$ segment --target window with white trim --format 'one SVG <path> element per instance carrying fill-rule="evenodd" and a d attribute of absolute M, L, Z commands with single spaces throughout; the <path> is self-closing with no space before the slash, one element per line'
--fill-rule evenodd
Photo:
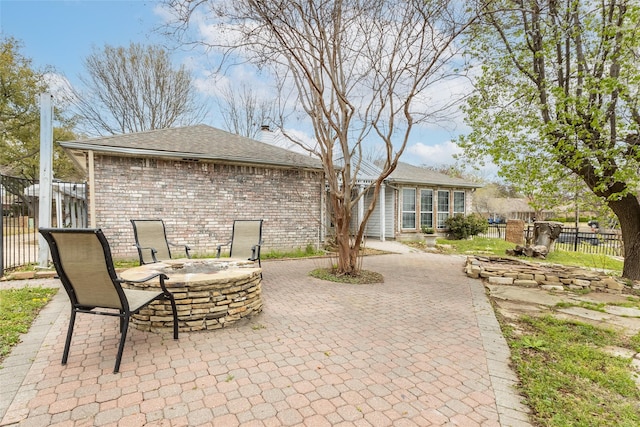
<path fill-rule="evenodd" d="M 420 189 L 420 227 L 426 227 L 433 228 L 433 190 L 427 189 Z"/>
<path fill-rule="evenodd" d="M 446 228 L 446 220 L 450 217 L 449 206 L 449 198 L 450 192 L 447 190 L 439 190 L 437 193 L 437 229 Z"/>
<path fill-rule="evenodd" d="M 416 229 L 416 189 L 410 188 L 404 188 L 402 191 L 402 229 Z"/>

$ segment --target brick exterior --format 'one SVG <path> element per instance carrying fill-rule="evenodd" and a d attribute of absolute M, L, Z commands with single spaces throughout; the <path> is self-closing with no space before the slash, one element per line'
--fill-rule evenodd
<path fill-rule="evenodd" d="M 113 156 L 95 153 L 94 157 L 95 171 L 95 206 L 96 226 L 102 228 L 109 241 L 115 259 L 137 258 L 130 219 L 160 218 L 164 220 L 169 241 L 179 244 L 188 244 L 196 254 L 213 254 L 218 244 L 226 243 L 230 239 L 233 219 L 263 219 L 263 252 L 275 249 L 283 250 L 320 244 L 320 225 L 323 183 L 322 172 L 316 171 L 270 168 L 263 166 L 237 165 L 158 159 Z M 92 199 L 93 188 L 89 188 L 89 200 Z"/>

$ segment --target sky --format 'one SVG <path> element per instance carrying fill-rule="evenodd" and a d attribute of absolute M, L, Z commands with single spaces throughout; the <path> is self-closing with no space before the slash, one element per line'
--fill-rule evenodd
<path fill-rule="evenodd" d="M 163 25 L 163 17 L 158 2 L 151 0 L 0 0 L 0 31 L 6 36 L 11 36 L 21 41 L 23 45 L 21 53 L 31 59 L 35 67 L 51 66 L 73 86 L 79 85 L 79 75 L 83 73 L 83 60 L 96 48 L 100 49 L 106 44 L 114 46 L 128 46 L 130 42 L 146 44 L 167 42 L 155 29 Z M 438 166 L 455 164 L 452 154 L 459 151 L 451 139 L 465 130 L 461 123 L 452 122 L 429 128 L 416 128 L 401 159 L 409 164 Z M 184 52 L 173 57 L 175 65 L 187 64 L 193 66 L 202 62 L 190 60 Z M 212 115 L 205 120 L 205 124 L 224 129 L 224 122 Z M 212 91 L 205 89 L 205 85 L 201 84 L 203 97 L 210 98 Z M 207 70 L 193 70 L 196 75 Z"/>

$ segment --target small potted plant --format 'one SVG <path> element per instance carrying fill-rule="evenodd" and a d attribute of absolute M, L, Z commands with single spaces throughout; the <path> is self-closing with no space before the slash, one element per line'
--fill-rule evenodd
<path fill-rule="evenodd" d="M 422 228 L 421 229 L 425 237 L 425 242 L 426 246 L 430 248 L 434 248 L 436 245 L 436 240 L 437 234 L 436 236 L 435 231 L 432 227 L 422 226 Z"/>

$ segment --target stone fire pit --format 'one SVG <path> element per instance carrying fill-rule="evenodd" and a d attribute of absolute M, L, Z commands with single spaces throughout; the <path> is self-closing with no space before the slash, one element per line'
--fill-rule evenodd
<path fill-rule="evenodd" d="M 194 331 L 206 329 L 218 329 L 260 312 L 262 308 L 261 291 L 261 268 L 256 268 L 254 262 L 230 258 L 216 259 L 178 259 L 143 265 L 121 272 L 120 277 L 125 280 L 138 280 L 155 273 L 165 273 L 169 278 L 165 283 L 169 291 L 173 293 L 176 301 L 180 331 Z M 152 330 L 173 327 L 170 303 L 157 300 L 132 318 L 134 327 L 144 330 Z M 159 279 L 139 284 L 122 284 L 131 289 L 147 289 L 151 287 L 159 287 Z"/>

